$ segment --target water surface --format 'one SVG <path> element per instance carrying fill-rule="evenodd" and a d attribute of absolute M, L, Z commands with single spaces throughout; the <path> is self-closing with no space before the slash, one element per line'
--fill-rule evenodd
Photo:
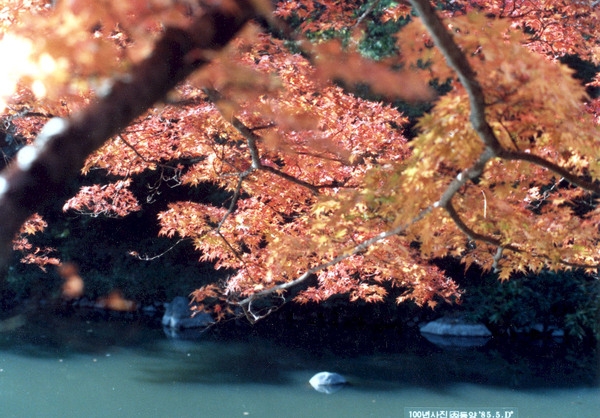
<path fill-rule="evenodd" d="M 482 349 L 444 350 L 422 341 L 409 348 L 399 336 L 400 346 L 375 347 L 370 352 L 362 353 L 330 345 L 317 346 L 285 337 L 265 339 L 250 333 L 243 338 L 226 338 L 218 333 L 208 334 L 194 342 L 169 340 L 161 330 L 130 322 L 85 320 L 74 318 L 45 318 L 44 322 L 28 322 L 18 329 L 0 333 L 0 417 L 379 417 L 404 417 L 404 407 L 516 407 L 520 417 L 597 417 L 600 410 L 600 390 L 597 384 L 598 371 L 595 357 L 584 359 L 555 359 L 552 350 L 531 347 L 517 356 L 494 346 Z M 313 374 L 324 370 L 342 373 L 353 384 L 332 395 L 315 392 L 307 383 Z"/>

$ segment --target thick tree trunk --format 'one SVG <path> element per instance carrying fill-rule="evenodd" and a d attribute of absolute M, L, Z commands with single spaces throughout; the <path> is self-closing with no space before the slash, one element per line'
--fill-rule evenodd
<path fill-rule="evenodd" d="M 68 190 L 65 186 L 77 175 L 87 156 L 167 94 L 175 85 L 183 80 L 192 72 L 207 63 L 197 57 L 209 55 L 192 53 L 198 50 L 218 50 L 224 47 L 253 15 L 251 3 L 244 0 L 236 0 L 240 8 L 229 7 L 225 10 L 207 10 L 188 30 L 167 28 L 163 36 L 157 43 L 152 54 L 133 69 L 129 77 L 116 80 L 107 94 L 83 111 L 68 119 L 51 119 L 33 144 L 22 149 L 12 164 L 0 174 L 0 266 L 5 267 L 10 254 L 12 240 L 22 224 L 31 214 L 42 211 L 57 202 L 61 204 L 68 197 Z"/>

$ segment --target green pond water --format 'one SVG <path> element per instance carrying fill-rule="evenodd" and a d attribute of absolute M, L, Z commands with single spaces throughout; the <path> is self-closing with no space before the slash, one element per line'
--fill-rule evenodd
<path fill-rule="evenodd" d="M 562 353 L 559 361 L 551 351 L 532 346 L 517 355 L 497 347 L 473 349 L 444 350 L 422 341 L 409 348 L 404 341 L 390 347 L 379 345 L 363 354 L 334 344 L 315 345 L 314 340 L 304 345 L 301 338 L 262 338 L 250 333 L 242 338 L 226 338 L 218 334 L 207 334 L 197 341 L 169 340 L 161 330 L 134 323 L 46 317 L 0 333 L 0 417 L 361 417 L 406 417 L 417 407 L 464 412 L 459 417 L 481 417 L 482 412 L 511 407 L 521 417 L 600 417 L 600 390 L 597 384 L 598 365 L 593 354 L 586 358 L 569 358 L 569 353 Z M 341 373 L 352 383 L 336 393 L 328 395 L 314 391 L 307 382 L 313 374 L 323 370 Z"/>

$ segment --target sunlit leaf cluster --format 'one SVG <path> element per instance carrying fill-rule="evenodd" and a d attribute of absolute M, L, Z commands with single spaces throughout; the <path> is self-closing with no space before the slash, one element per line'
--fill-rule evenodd
<path fill-rule="evenodd" d="M 239 303 L 253 317 L 251 305 L 260 296 L 275 295 L 285 301 L 289 287 L 315 279 L 294 297 L 297 302 L 321 301 L 342 293 L 352 301 L 380 302 L 393 293 L 399 303 L 409 299 L 421 304 L 457 300 L 462 292 L 432 261 L 449 255 L 498 273 L 502 280 L 514 273 L 578 267 L 594 270 L 600 263 L 597 198 L 600 187 L 600 153 L 598 123 L 600 105 L 557 59 L 569 53 L 598 62 L 598 6 L 593 2 L 484 0 L 436 2 L 437 9 L 419 18 L 416 10 L 430 2 L 387 2 L 289 0 L 279 2 L 267 21 L 281 20 L 277 30 L 251 23 L 221 52 L 198 50 L 192 58 L 211 62 L 87 159 L 83 172 L 102 170 L 119 180 L 83 188 L 64 208 L 91 215 L 124 216 L 142 207 L 129 187 L 149 172 L 171 187 L 197 187 L 210 184 L 228 195 L 222 202 L 175 201 L 159 214 L 160 235 L 190 241 L 204 260 L 232 273 L 226 281 L 199 289 L 193 297 L 221 317 L 234 312 L 229 304 Z M 26 23 L 19 8 L 0 11 L 6 42 L 30 42 L 23 60 L 28 63 L 9 104 L 7 120 L 28 138 L 47 117 L 69 115 L 103 93 L 108 76 L 123 76 L 135 61 L 149 53 L 152 41 L 170 24 L 184 28 L 201 7 L 192 1 L 110 2 L 62 2 L 55 8 L 31 4 L 31 23 Z M 409 120 L 395 108 L 394 100 L 431 103 L 431 109 L 417 123 L 418 136 L 409 140 L 402 134 Z M 378 24 L 397 24 L 397 34 L 385 34 L 386 58 L 376 62 L 366 58 L 374 33 L 370 28 Z M 32 47 L 33 34 L 54 34 Z M 432 86 L 447 85 L 449 93 L 437 96 Z M 256 0 L 252 5 L 263 11 L 267 3 Z M 238 7 L 225 1 L 218 7 Z M 369 91 L 364 99 L 355 91 Z"/>

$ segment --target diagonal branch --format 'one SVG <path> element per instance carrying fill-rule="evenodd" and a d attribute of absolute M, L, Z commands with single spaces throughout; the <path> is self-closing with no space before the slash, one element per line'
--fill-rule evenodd
<path fill-rule="evenodd" d="M 465 88 L 469 97 L 471 112 L 470 120 L 474 129 L 487 147 L 491 148 L 494 154 L 498 154 L 502 149 L 501 145 L 488 122 L 485 115 L 485 99 L 482 88 L 477 79 L 476 74 L 463 52 L 456 43 L 445 25 L 433 8 L 429 0 L 410 0 L 410 2 L 419 14 L 422 21 L 432 37 L 435 44 L 444 56 L 450 67 L 454 69 L 461 83 Z"/>
<path fill-rule="evenodd" d="M 262 138 L 255 134 L 253 129 L 248 128 L 245 124 L 235 117 L 232 117 L 231 123 L 242 135 L 247 141 L 252 161 L 252 167 L 256 169 L 266 171 L 282 178 L 290 182 L 301 186 L 311 191 L 314 195 L 318 195 L 321 189 L 336 187 L 340 187 L 340 184 L 333 184 L 317 185 L 307 182 L 273 167 L 262 164 L 260 157 L 260 153 L 256 144 Z"/>
<path fill-rule="evenodd" d="M 288 181 L 308 189 L 315 195 L 319 194 L 321 189 L 329 187 L 339 187 L 339 185 L 321 185 L 317 186 L 270 166 L 265 165 L 261 162 L 260 153 L 258 149 L 257 143 L 262 138 L 256 134 L 253 129 L 249 128 L 240 120 L 234 116 L 229 116 L 228 120 L 231 124 L 246 140 L 251 159 L 252 169 L 266 171 L 283 178 Z M 204 91 L 207 95 L 210 101 L 216 104 L 220 99 L 220 95 L 218 91 L 206 88 Z"/>
<path fill-rule="evenodd" d="M 470 116 L 471 124 L 486 148 L 472 167 L 462 172 L 452 181 L 435 206 L 442 207 L 446 210 L 457 226 L 467 235 L 502 248 L 518 251 L 518 247 L 511 245 L 504 245 L 498 240 L 478 234 L 471 229 L 461 220 L 451 202 L 454 195 L 470 179 L 474 179 L 482 174 L 488 161 L 495 158 L 526 161 L 547 169 L 553 172 L 571 183 L 591 192 L 600 193 L 600 185 L 596 182 L 587 181 L 564 168 L 539 156 L 525 152 L 507 150 L 502 147 L 486 118 L 485 111 L 486 105 L 482 88 L 477 79 L 477 75 L 471 66 L 463 52 L 455 42 L 451 34 L 433 8 L 429 0 L 410 0 L 411 4 L 416 9 L 438 48 L 444 55 L 448 63 L 454 70 L 469 96 L 471 114 Z M 500 250 L 497 257 L 502 256 Z"/>
<path fill-rule="evenodd" d="M 498 157 L 508 160 L 517 160 L 529 162 L 531 163 L 547 169 L 553 172 L 565 180 L 585 190 L 593 193 L 600 194 L 600 185 L 596 182 L 591 182 L 550 161 L 543 158 L 537 155 L 519 151 L 502 150 L 498 155 Z"/>
<path fill-rule="evenodd" d="M 308 269 L 302 274 L 294 280 L 276 285 L 253 294 L 240 301 L 235 303 L 247 309 L 253 301 L 277 292 L 288 289 L 308 280 L 311 276 L 348 258 L 355 255 L 366 251 L 374 245 L 390 237 L 400 234 L 417 222 L 421 220 L 433 210 L 433 205 L 422 210 L 411 220 L 408 223 L 400 225 L 392 229 L 383 232 L 369 239 L 363 241 L 339 255 L 328 261 Z"/>
<path fill-rule="evenodd" d="M 545 168 L 566 179 L 571 183 L 591 192 L 600 193 L 600 185 L 585 180 L 554 163 L 536 155 L 524 152 L 506 150 L 501 144 L 487 120 L 485 113 L 486 104 L 482 88 L 477 79 L 477 75 L 468 61 L 465 54 L 456 43 L 441 19 L 431 5 L 430 0 L 410 0 L 411 4 L 416 9 L 438 48 L 442 52 L 448 63 L 455 71 L 461 83 L 464 87 L 469 97 L 471 114 L 470 119 L 473 127 L 482 141 L 492 152 L 491 158 L 496 157 L 508 160 L 520 160 L 529 162 Z"/>
<path fill-rule="evenodd" d="M 450 217 L 460 230 L 471 239 L 474 240 L 484 242 L 497 247 L 510 250 L 516 252 L 522 252 L 522 250 L 518 247 L 513 244 L 503 244 L 501 240 L 490 236 L 481 234 L 475 231 L 471 228 L 465 224 L 465 223 L 460 217 L 454 206 L 450 201 L 444 207 L 446 211 Z"/>
<path fill-rule="evenodd" d="M 493 259 L 493 270 L 497 270 L 499 262 L 502 256 L 504 250 L 508 250 L 519 253 L 525 252 L 515 244 L 503 244 L 501 240 L 496 238 L 478 233 L 465 224 L 450 201 L 444 208 L 452 220 L 463 233 L 473 240 L 483 242 L 497 247 L 497 251 Z M 571 262 L 564 260 L 560 260 L 559 263 L 567 267 L 586 269 L 597 269 L 600 265 L 598 264 L 588 264 Z M 547 261 L 552 261 L 551 258 L 544 254 L 531 254 L 535 257 Z"/>

